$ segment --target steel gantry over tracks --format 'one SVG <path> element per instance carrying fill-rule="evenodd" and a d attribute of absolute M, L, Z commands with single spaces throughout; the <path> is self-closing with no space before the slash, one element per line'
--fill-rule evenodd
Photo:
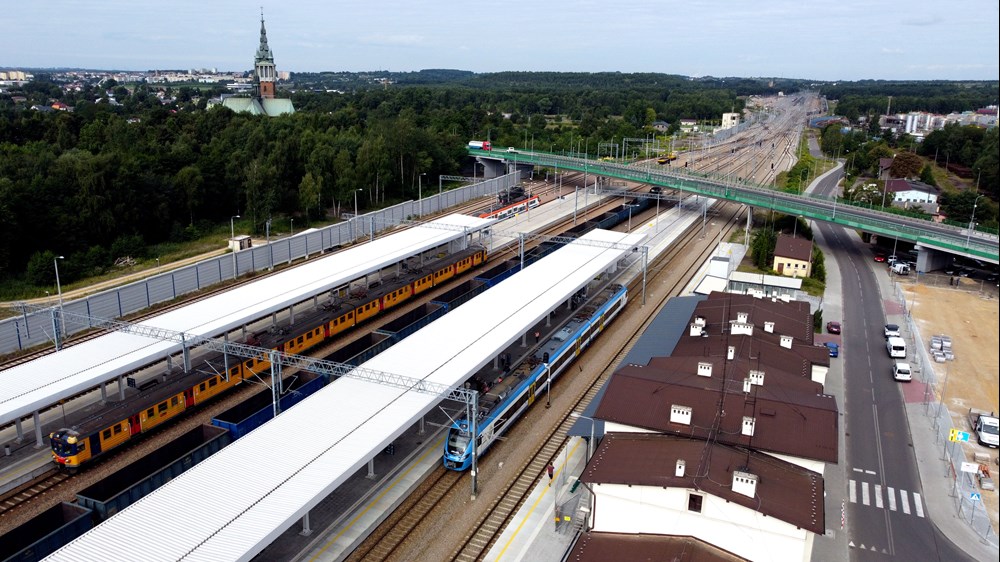
<path fill-rule="evenodd" d="M 201 301 L 159 315 L 144 322 L 149 327 L 206 338 L 215 337 L 339 287 L 415 255 L 451 243 L 464 244 L 469 236 L 494 222 L 457 213 L 306 263 L 299 267 L 254 281 Z M 0 426 L 14 421 L 21 435 L 21 417 L 33 416 L 36 441 L 43 445 L 39 410 L 84 391 L 176 354 L 183 349 L 179 341 L 153 338 L 133 333 L 115 331 L 0 372 Z M 61 310 L 54 308 L 53 317 L 62 321 Z"/>
<path fill-rule="evenodd" d="M 249 560 L 300 519 L 387 445 L 440 402 L 442 389 L 455 394 L 470 375 L 491 361 L 497 353 L 526 336 L 526 332 L 603 272 L 613 271 L 624 257 L 638 254 L 627 249 L 641 244 L 646 235 L 595 230 L 583 238 L 591 243 L 572 242 L 386 350 L 359 368 L 374 373 L 399 373 L 401 384 L 387 384 L 376 377 L 347 376 L 339 379 L 197 465 L 53 554 L 49 560 Z"/>
<path fill-rule="evenodd" d="M 501 150 L 489 151 L 467 148 L 469 155 L 482 158 L 516 161 L 518 165 L 550 166 L 679 190 L 707 197 L 728 200 L 759 208 L 810 219 L 829 222 L 887 237 L 912 242 L 928 248 L 977 258 L 994 263 L 1000 263 L 1000 238 L 964 229 L 851 205 L 833 198 L 791 194 L 741 182 L 714 179 L 691 172 L 665 171 L 598 160 L 571 157 L 535 151 L 505 152 Z"/>

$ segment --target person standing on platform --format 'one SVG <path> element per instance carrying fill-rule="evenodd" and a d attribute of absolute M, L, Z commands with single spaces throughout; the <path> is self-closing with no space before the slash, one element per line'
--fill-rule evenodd
<path fill-rule="evenodd" d="M 554 474 L 554 466 L 551 462 L 547 465 L 546 470 L 549 480 L 549 484 L 548 484 L 550 487 Z"/>

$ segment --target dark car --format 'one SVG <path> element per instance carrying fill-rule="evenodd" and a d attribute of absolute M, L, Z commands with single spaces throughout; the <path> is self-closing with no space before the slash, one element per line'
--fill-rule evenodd
<path fill-rule="evenodd" d="M 841 324 L 835 321 L 831 321 L 826 324 L 826 328 L 828 333 L 835 334 L 841 334 Z"/>
<path fill-rule="evenodd" d="M 652 186 L 649 190 L 650 195 L 651 194 L 661 194 L 663 189 L 659 186 Z"/>

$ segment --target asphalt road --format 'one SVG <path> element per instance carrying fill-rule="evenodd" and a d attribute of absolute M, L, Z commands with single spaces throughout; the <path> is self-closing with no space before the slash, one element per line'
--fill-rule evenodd
<path fill-rule="evenodd" d="M 872 266 L 872 256 L 857 247 L 851 238 L 854 233 L 828 223 L 817 223 L 842 278 L 844 363 L 846 456 L 843 465 L 849 487 L 845 493 L 851 559 L 860 561 L 893 559 L 955 561 L 972 559 L 941 533 L 931 520 L 928 506 L 923 503 L 923 495 L 899 384 L 889 375 L 892 363 L 884 346 L 883 328 L 885 321 L 882 299 Z M 830 174 L 815 191 L 824 195 L 833 194 L 840 174 Z"/>

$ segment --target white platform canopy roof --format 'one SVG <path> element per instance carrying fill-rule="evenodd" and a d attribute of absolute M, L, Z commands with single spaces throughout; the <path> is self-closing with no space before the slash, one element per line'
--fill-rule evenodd
<path fill-rule="evenodd" d="M 343 377 L 224 449 L 51 555 L 50 560 L 75 561 L 89 559 L 132 561 L 188 560 L 195 561 L 250 560 L 440 401 L 441 397 Z M 456 388 L 483 365 L 622 256 L 627 251 L 576 242 L 562 248 L 458 308 L 361 366 Z M 645 236 L 595 230 L 583 238 L 598 243 L 640 244 Z M 247 467 L 256 467 L 251 478 L 227 478 L 219 475 L 246 474 Z M 260 463 L 267 458 L 266 470 Z"/>
<path fill-rule="evenodd" d="M 142 325 L 199 336 L 213 337 L 306 299 L 313 295 L 339 287 L 350 281 L 484 227 L 495 221 L 454 214 L 424 225 L 404 230 L 308 263 L 144 321 Z M 131 372 L 179 351 L 180 343 L 155 339 L 140 335 L 114 332 L 62 350 L 0 372 L 0 426 L 120 375 Z"/>

